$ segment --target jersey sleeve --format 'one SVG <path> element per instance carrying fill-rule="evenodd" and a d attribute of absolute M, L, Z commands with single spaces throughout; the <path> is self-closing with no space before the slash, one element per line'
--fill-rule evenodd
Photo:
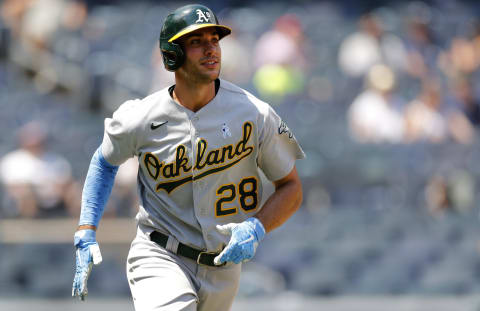
<path fill-rule="evenodd" d="M 305 155 L 302 149 L 291 131 L 277 113 L 269 106 L 263 116 L 263 126 L 260 131 L 259 138 L 259 147 L 258 164 L 269 180 L 274 181 L 278 180 L 286 176 L 292 170 L 297 159 L 303 159 Z"/>
<path fill-rule="evenodd" d="M 106 118 L 104 122 L 104 135 L 102 145 L 102 152 L 104 157 L 107 162 L 113 165 L 120 165 L 136 154 L 136 121 L 135 110 L 140 101 L 138 100 L 132 100 L 124 103 L 114 112 L 112 118 Z"/>

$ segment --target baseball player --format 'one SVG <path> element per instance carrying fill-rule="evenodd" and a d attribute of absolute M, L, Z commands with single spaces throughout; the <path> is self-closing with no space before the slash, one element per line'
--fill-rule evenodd
<path fill-rule="evenodd" d="M 216 15 L 208 8 L 201 5 L 187 5 L 176 10 L 167 16 L 162 28 L 159 41 L 165 67 L 175 73 L 175 84 L 142 99 L 128 101 L 121 105 L 112 117 L 105 120 L 105 131 L 102 144 L 93 155 L 84 186 L 79 226 L 74 238 L 76 249 L 76 271 L 71 295 L 84 299 L 87 294 L 87 280 L 93 264 L 102 262 L 95 232 L 111 190 L 118 166 L 131 157 L 138 156 L 139 162 L 138 183 L 139 205 L 137 234 L 131 245 L 127 261 L 127 276 L 136 310 L 195 310 L 224 311 L 230 309 L 238 287 L 241 264 L 254 256 L 257 247 L 267 233 L 284 223 L 301 205 L 302 189 L 294 161 L 304 157 L 304 153 L 290 130 L 270 106 L 239 87 L 219 78 L 221 59 L 220 40 L 231 32 L 230 28 L 219 24 Z M 275 191 L 261 207 L 262 184 L 259 175 L 260 168 L 275 187 Z"/>

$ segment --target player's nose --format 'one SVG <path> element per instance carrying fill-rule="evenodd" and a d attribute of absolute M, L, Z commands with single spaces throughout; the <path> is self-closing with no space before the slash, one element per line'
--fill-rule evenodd
<path fill-rule="evenodd" d="M 211 55 L 215 53 L 216 48 L 214 44 L 215 43 L 210 42 L 206 42 L 204 46 L 204 49 L 205 55 Z"/>

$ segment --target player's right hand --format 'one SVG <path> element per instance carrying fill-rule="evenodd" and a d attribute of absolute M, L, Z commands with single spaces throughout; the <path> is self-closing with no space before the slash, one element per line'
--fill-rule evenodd
<path fill-rule="evenodd" d="M 78 296 L 83 301 L 88 294 L 87 285 L 87 281 L 94 263 L 96 265 L 101 263 L 102 259 L 99 246 L 96 240 L 96 232 L 91 229 L 83 229 L 76 232 L 74 236 L 74 245 L 76 248 L 76 266 L 74 279 L 72 289 L 72 297 Z"/>

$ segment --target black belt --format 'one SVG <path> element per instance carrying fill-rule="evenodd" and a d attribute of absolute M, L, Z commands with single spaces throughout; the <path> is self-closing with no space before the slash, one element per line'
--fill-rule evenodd
<path fill-rule="evenodd" d="M 225 265 L 224 264 L 220 265 L 214 265 L 214 258 L 220 254 L 216 253 L 201 251 L 181 243 L 179 243 L 176 254 L 185 257 L 189 258 L 197 262 L 197 264 L 200 264 L 217 267 Z M 166 249 L 168 238 L 168 236 L 157 231 L 153 231 L 150 235 L 150 239 L 155 242 L 162 247 Z"/>

